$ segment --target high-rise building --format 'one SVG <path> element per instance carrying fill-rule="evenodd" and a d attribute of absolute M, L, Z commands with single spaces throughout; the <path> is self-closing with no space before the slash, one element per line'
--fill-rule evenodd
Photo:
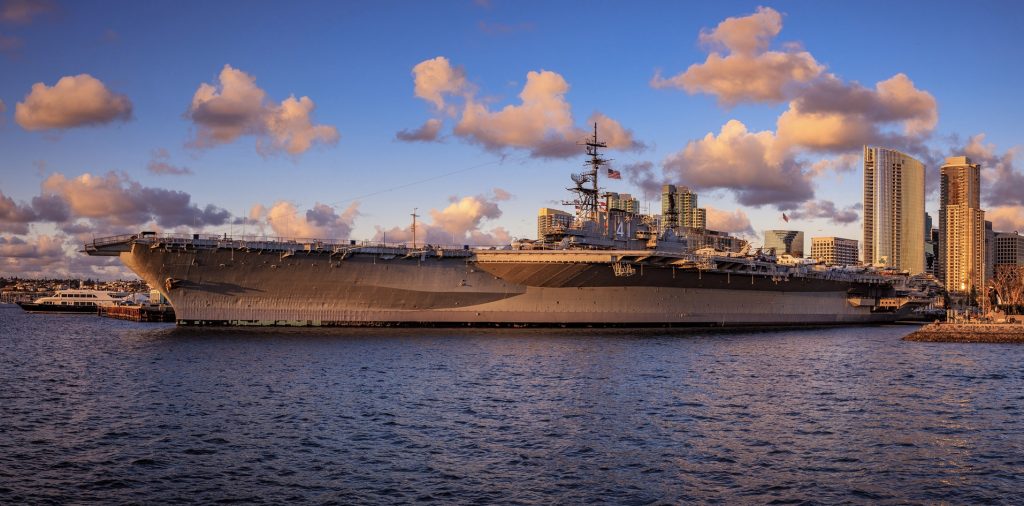
<path fill-rule="evenodd" d="M 995 265 L 1009 265 L 1024 266 L 1024 237 L 1017 232 L 997 234 L 994 241 L 995 259 Z"/>
<path fill-rule="evenodd" d="M 835 237 L 811 237 L 811 258 L 815 259 L 824 264 L 831 266 L 836 265 L 845 266 L 858 264 L 858 240 Z"/>
<path fill-rule="evenodd" d="M 675 185 L 665 184 L 662 188 L 662 196 L 661 200 L 662 212 L 661 230 L 672 228 L 693 228 L 702 229 L 706 228 L 706 210 L 698 208 L 698 195 L 685 186 L 676 187 Z"/>
<path fill-rule="evenodd" d="M 764 230 L 764 249 L 774 249 L 776 255 L 788 254 L 794 257 L 804 257 L 804 235 L 802 231 L 779 230 Z"/>
<path fill-rule="evenodd" d="M 939 277 L 948 292 L 964 294 L 974 293 L 984 293 L 985 279 L 985 228 L 984 211 L 980 209 L 980 165 L 972 162 L 967 156 L 948 157 L 940 170 L 939 253 Z"/>
<path fill-rule="evenodd" d="M 635 198 L 630 194 L 626 193 L 608 193 L 608 206 L 610 210 L 617 210 L 634 214 L 640 214 L 640 207 L 639 200 Z"/>
<path fill-rule="evenodd" d="M 995 254 L 995 240 L 996 234 L 993 229 L 993 225 L 991 221 L 985 220 L 984 223 L 985 232 L 984 230 L 985 274 L 985 280 L 990 280 L 994 277 Z"/>
<path fill-rule="evenodd" d="M 935 275 L 935 267 L 937 248 L 937 238 L 933 229 L 933 220 L 930 214 L 926 212 L 924 221 L 925 225 L 924 251 L 925 253 L 925 273 Z"/>
<path fill-rule="evenodd" d="M 537 236 L 538 240 L 543 240 L 545 236 L 565 229 L 571 226 L 574 220 L 574 215 L 560 210 L 548 208 L 541 208 L 538 213 L 537 224 Z"/>
<path fill-rule="evenodd" d="M 925 167 L 921 162 L 901 152 L 887 148 L 864 146 L 864 218 L 863 223 L 864 263 L 879 264 L 907 271 L 912 275 L 923 273 L 925 269 L 924 243 L 925 231 L 924 217 Z"/>

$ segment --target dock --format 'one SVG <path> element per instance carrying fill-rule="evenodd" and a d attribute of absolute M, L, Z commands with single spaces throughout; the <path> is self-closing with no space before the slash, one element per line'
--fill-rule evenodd
<path fill-rule="evenodd" d="M 934 323 L 923 326 L 918 330 L 903 338 L 907 341 L 928 342 L 973 343 L 1024 343 L 1024 322 L 1021 321 L 1024 317 L 1018 317 L 1017 321 L 1010 323 Z"/>
<path fill-rule="evenodd" d="M 176 321 L 175 313 L 172 307 L 168 305 L 156 305 L 152 306 L 122 306 L 100 307 L 97 315 L 105 317 L 140 322 L 168 322 L 172 323 Z"/>

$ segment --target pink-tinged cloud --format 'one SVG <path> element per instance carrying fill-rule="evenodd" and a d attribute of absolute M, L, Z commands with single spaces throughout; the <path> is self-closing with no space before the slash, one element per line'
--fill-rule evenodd
<path fill-rule="evenodd" d="M 326 204 L 316 203 L 312 209 L 308 210 L 303 214 L 292 203 L 285 201 L 279 201 L 267 208 L 259 204 L 253 206 L 249 216 L 250 222 L 259 224 L 265 222 L 278 237 L 313 239 L 340 240 L 348 238 L 359 214 L 359 203 L 355 202 L 339 213 L 335 207 Z"/>
<path fill-rule="evenodd" d="M 965 155 L 971 158 L 974 163 L 979 163 L 982 168 L 982 196 L 984 204 L 990 206 L 1024 206 L 1024 171 L 1017 167 L 1017 157 L 1020 151 L 1019 147 L 1011 148 L 1000 154 L 994 144 L 984 143 L 986 134 L 982 133 L 970 137 L 966 145 L 950 154 L 950 156 L 956 156 Z"/>
<path fill-rule="evenodd" d="M 66 237 L 61 235 L 39 235 L 34 237 L 0 236 L 0 273 L 7 276 L 30 277 L 52 277 L 72 275 L 82 275 L 92 277 L 93 271 L 78 264 L 73 264 L 73 256 L 84 256 L 76 253 Z"/>
<path fill-rule="evenodd" d="M 396 139 L 405 142 L 433 142 L 438 140 L 442 122 L 440 119 L 432 118 L 426 121 L 422 126 L 412 130 L 404 129 L 396 133 Z"/>
<path fill-rule="evenodd" d="M 35 17 L 53 12 L 56 8 L 55 3 L 51 0 L 3 0 L 0 4 L 0 22 L 16 24 L 29 24 Z"/>
<path fill-rule="evenodd" d="M 755 233 L 748 217 L 744 211 L 738 209 L 731 212 L 711 207 L 706 207 L 707 219 L 707 229 L 737 234 L 748 234 L 752 235 Z"/>
<path fill-rule="evenodd" d="M 861 208 L 860 204 L 851 205 L 845 208 L 837 208 L 834 202 L 826 200 L 814 200 L 803 203 L 800 207 L 793 210 L 788 214 L 791 219 L 823 219 L 840 225 L 853 223 L 859 221 L 860 217 L 859 211 Z"/>
<path fill-rule="evenodd" d="M 210 205 L 201 208 L 191 202 L 190 194 L 184 192 L 144 186 L 125 175 L 112 172 L 99 176 L 87 173 L 70 179 L 58 172 L 50 176 L 42 183 L 43 197 L 58 198 L 67 204 L 72 218 L 86 218 L 116 226 L 133 226 L 154 222 L 163 227 L 221 225 L 227 223 L 231 216 L 226 210 Z"/>
<path fill-rule="evenodd" d="M 916 88 L 911 80 L 903 74 L 899 74 L 877 84 L 873 90 L 856 83 L 845 83 L 831 75 L 822 78 L 802 89 L 800 96 L 791 101 L 788 109 L 777 120 L 777 132 L 780 140 L 787 145 L 810 150 L 835 152 L 854 149 L 867 144 L 882 144 L 897 147 L 904 147 L 933 130 L 938 120 L 937 102 L 930 93 Z M 886 131 L 882 128 L 889 124 L 902 125 L 902 134 Z"/>
<path fill-rule="evenodd" d="M 442 209 L 433 209 L 428 212 L 430 220 L 424 220 L 417 223 L 416 241 L 420 244 L 440 244 L 447 245 L 458 244 L 491 245 L 507 244 L 512 240 L 509 233 L 504 227 L 496 227 L 489 230 L 483 230 L 483 223 L 497 219 L 503 214 L 497 202 L 510 199 L 511 195 L 500 189 L 495 189 L 494 194 L 451 198 L 449 205 Z M 411 225 L 386 229 L 378 227 L 374 240 L 380 241 L 385 240 L 390 243 L 411 242 L 413 238 Z"/>
<path fill-rule="evenodd" d="M 438 111 L 445 108 L 445 95 L 459 95 L 469 92 L 472 88 L 467 82 L 464 70 L 460 68 L 452 67 L 449 60 L 441 55 L 432 59 L 426 60 L 414 66 L 412 72 L 414 79 L 414 95 L 433 104 Z"/>
<path fill-rule="evenodd" d="M 40 235 L 25 238 L 14 236 L 0 236 L 0 274 L 21 277 L 72 277 L 109 279 L 124 278 L 135 278 L 135 275 L 123 266 L 116 257 L 90 257 L 77 252 L 83 241 L 91 239 L 93 235 L 87 234 L 83 237 L 71 237 L 60 234 L 54 235 Z"/>
<path fill-rule="evenodd" d="M 706 93 L 716 96 L 721 104 L 731 106 L 744 101 L 765 102 L 779 102 L 787 99 L 788 88 L 794 84 L 808 82 L 822 73 L 825 67 L 818 64 L 811 54 L 791 46 L 783 51 L 767 51 L 771 41 L 782 29 L 781 15 L 772 8 L 760 7 L 754 14 L 740 18 L 729 18 L 722 22 L 712 32 L 703 31 L 700 36 L 701 43 L 713 49 L 705 62 L 691 65 L 685 72 L 664 79 L 658 71 L 649 83 L 655 88 L 679 88 L 691 93 Z M 718 53 L 718 49 L 726 50 L 726 54 Z"/>
<path fill-rule="evenodd" d="M 27 130 L 65 129 L 69 128 L 104 124 L 116 121 L 127 121 L 131 119 L 133 106 L 130 100 L 124 95 L 111 92 L 102 82 L 88 74 L 82 74 L 75 76 L 63 76 L 52 88 L 41 82 L 33 85 L 29 94 L 15 106 L 15 121 Z"/>
<path fill-rule="evenodd" d="M 158 148 L 153 150 L 151 159 L 147 165 L 147 169 L 150 173 L 158 175 L 188 175 L 193 174 L 192 170 L 187 167 L 173 165 L 169 163 L 170 155 L 168 151 L 164 148 Z"/>
<path fill-rule="evenodd" d="M 0 236 L 0 271 L 6 275 L 27 276 L 36 276 L 42 274 L 52 274 L 55 270 L 59 270 L 66 257 L 62 240 L 55 236 L 41 235 L 36 237 L 27 239 L 15 236 Z"/>
<path fill-rule="evenodd" d="M 0 190 L 0 232 L 5 232 L 17 234 L 26 234 L 29 232 L 28 225 L 37 219 L 37 214 L 30 206 L 16 202 L 11 198 L 5 195 Z"/>
<path fill-rule="evenodd" d="M 254 77 L 226 64 L 219 74 L 217 84 L 202 83 L 193 96 L 192 102 L 185 115 L 197 125 L 196 137 L 189 144 L 194 147 L 205 148 L 232 142 L 244 135 L 257 136 L 257 149 L 262 154 L 270 154 L 282 151 L 292 155 L 300 155 L 316 144 L 333 145 L 341 137 L 334 126 L 313 124 L 312 114 L 316 104 L 308 97 L 296 98 L 292 96 L 277 104 L 267 99 L 266 92 L 256 85 Z"/>
<path fill-rule="evenodd" d="M 533 157 L 559 158 L 579 155 L 580 149 L 577 143 L 588 136 L 593 127 L 576 127 L 570 104 L 565 97 L 570 88 L 568 83 L 560 74 L 550 71 L 529 71 L 525 85 L 519 95 L 520 102 L 492 110 L 487 99 L 481 99 L 476 96 L 476 87 L 467 81 L 463 70 L 453 68 L 446 58 L 439 57 L 416 64 L 413 70 L 416 96 L 432 103 L 438 112 L 459 118 L 453 130 L 455 135 L 492 151 L 500 152 L 508 148 L 528 150 Z M 632 132 L 622 127 L 617 121 L 597 112 L 590 117 L 588 124 L 599 123 L 601 137 L 611 149 L 640 150 L 645 146 L 634 139 Z"/>
<path fill-rule="evenodd" d="M 986 210 L 985 215 L 985 219 L 992 222 L 994 231 L 1001 232 L 1011 232 L 1016 231 L 1024 233 L 1024 205 L 1007 205 L 994 207 Z"/>
<path fill-rule="evenodd" d="M 732 192 L 740 204 L 753 206 L 774 205 L 782 209 L 790 209 L 813 197 L 812 174 L 786 153 L 778 153 L 776 136 L 771 131 L 749 132 L 744 124 L 737 120 L 730 120 L 722 128 L 718 135 L 709 132 L 704 138 L 689 142 L 684 149 L 669 156 L 664 163 L 665 173 L 669 178 L 696 189 L 722 189 Z"/>

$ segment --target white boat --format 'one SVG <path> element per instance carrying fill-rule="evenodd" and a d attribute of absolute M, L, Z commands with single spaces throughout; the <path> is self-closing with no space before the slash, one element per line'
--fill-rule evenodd
<path fill-rule="evenodd" d="M 115 305 L 129 297 L 128 293 L 86 289 L 69 289 L 67 290 L 60 290 L 49 296 L 41 297 L 30 303 L 22 302 L 17 303 L 24 310 L 30 312 L 61 313 L 96 313 L 99 307 L 107 307 Z"/>

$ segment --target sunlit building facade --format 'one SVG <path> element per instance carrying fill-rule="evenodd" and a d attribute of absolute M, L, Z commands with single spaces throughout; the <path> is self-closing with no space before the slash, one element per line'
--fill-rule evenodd
<path fill-rule="evenodd" d="M 940 171 L 939 248 L 940 252 L 939 277 L 948 292 L 966 294 L 973 292 L 984 293 L 986 267 L 984 211 L 980 209 L 980 165 L 973 163 L 967 156 L 947 158 Z"/>
<path fill-rule="evenodd" d="M 902 152 L 885 148 L 864 146 L 863 227 L 864 263 L 892 267 L 906 271 L 913 275 L 925 272 L 925 167 L 921 162 Z"/>
<path fill-rule="evenodd" d="M 826 265 L 833 266 L 837 265 L 842 266 L 850 266 L 859 264 L 858 240 L 835 237 L 811 237 L 811 257 Z"/>
<path fill-rule="evenodd" d="M 537 224 L 537 236 L 538 240 L 542 240 L 547 235 L 567 228 L 571 226 L 574 220 L 574 215 L 560 210 L 549 208 L 541 208 L 538 213 Z"/>

